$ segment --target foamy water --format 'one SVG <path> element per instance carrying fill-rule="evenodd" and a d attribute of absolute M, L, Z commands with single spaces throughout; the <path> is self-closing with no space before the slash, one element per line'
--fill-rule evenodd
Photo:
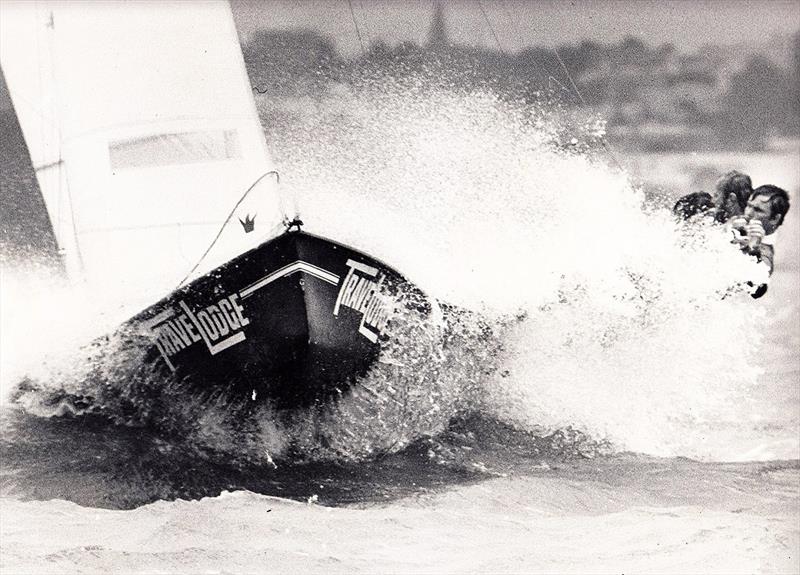
<path fill-rule="evenodd" d="M 181 400 L 169 404 L 171 440 L 162 438 L 160 423 L 137 413 L 138 429 L 95 428 L 78 420 L 26 417 L 3 428 L 3 449 L 15 466 L 3 470 L 1 571 L 11 573 L 261 572 L 266 571 L 351 572 L 795 572 L 799 564 L 797 463 L 723 464 L 618 454 L 623 451 L 724 461 L 798 459 L 798 404 L 798 259 L 796 206 L 785 226 L 772 288 L 761 302 L 730 288 L 759 272 L 711 227 L 684 227 L 646 197 L 633 179 L 590 150 L 598 125 L 504 103 L 487 94 L 420 93 L 387 84 L 355 95 L 343 90 L 324 102 L 293 103 L 295 115 L 273 125 L 270 106 L 261 106 L 268 135 L 282 165 L 286 201 L 297 205 L 308 229 L 362 249 L 396 267 L 432 296 L 471 311 L 446 346 L 437 327 L 409 322 L 394 325 L 393 363 L 375 369 L 353 395 L 327 411 L 278 423 L 267 410 L 242 423 L 230 407 Z M 26 374 L 39 385 L 26 406 L 64 391 L 99 391 L 93 384 L 59 376 L 85 367 L 85 355 L 75 349 L 112 326 L 120 305 L 51 281 L 38 270 L 2 270 L 2 384 L 5 401 Z M 359 487 L 370 495 L 343 509 L 317 506 L 336 485 L 343 492 Z M 226 487 L 308 498 L 301 503 L 244 492 L 191 501 L 141 502 L 219 492 Z M 495 423 L 448 429 L 453 415 L 467 412 Z M 778 173 L 789 158 L 761 159 L 762 174 Z M 258 463 L 249 479 L 230 470 L 230 463 Z M 290 445 L 304 452 L 295 466 L 283 451 Z M 563 131 L 573 130 L 576 144 L 561 145 Z M 95 506 L 139 507 L 132 511 L 101 510 Z M 796 198 L 798 179 L 783 183 Z M 82 506 L 49 498 L 89 502 Z"/>
<path fill-rule="evenodd" d="M 542 471 L 531 476 L 492 479 L 454 491 L 425 495 L 388 505 L 333 508 L 239 491 L 197 501 L 158 502 L 129 512 L 86 508 L 65 501 L 23 503 L 3 500 L 5 513 L 0 518 L 4 541 L 3 566 L 7 573 L 186 573 L 308 572 L 313 573 L 587 573 L 793 573 L 798 568 L 796 513 L 787 513 L 786 505 L 797 498 L 797 470 L 694 468 L 688 464 L 652 465 L 644 461 L 621 462 L 590 471 L 573 468 L 560 471 Z"/>
<path fill-rule="evenodd" d="M 263 413 L 256 432 L 255 451 L 273 452 L 326 430 L 326 456 L 354 458 L 401 449 L 416 439 L 442 431 L 451 417 L 465 410 L 480 412 L 543 434 L 570 427 L 623 451 L 711 459 L 796 458 L 795 417 L 767 421 L 750 399 L 760 375 L 773 368 L 760 352 L 769 310 L 733 285 L 760 278 L 760 268 L 734 250 L 716 227 L 678 224 L 667 210 L 647 203 L 643 192 L 626 173 L 609 165 L 608 157 L 588 149 L 598 136 L 596 121 L 568 122 L 576 137 L 568 147 L 558 143 L 567 120 L 537 108 L 514 106 L 487 93 L 418 92 L 389 83 L 354 94 L 341 90 L 324 103 L 300 103 L 293 120 L 271 126 L 269 107 L 262 109 L 279 161 L 285 165 L 283 193 L 299 210 L 308 230 L 360 248 L 395 266 L 431 296 L 479 314 L 494 329 L 490 346 L 481 343 L 477 327 L 446 349 L 435 338 L 435 328 L 395 327 L 397 344 L 391 354 L 405 353 L 404 368 L 376 370 L 362 385 L 372 393 L 357 393 L 320 419 L 276 427 L 269 412 Z M 74 370 L 86 358 L 75 350 L 123 319 L 124 303 L 44 279 L 39 273 L 5 272 L 3 290 L 3 397 L 22 376 L 31 376 L 60 391 L 62 372 Z M 225 414 L 190 404 L 178 417 L 209 422 L 190 436 L 219 443 L 228 431 Z M 399 389 L 414 408 L 399 411 L 386 395 Z M 758 433 L 770 424 L 779 431 L 764 441 Z M 364 424 L 363 411 L 375 415 Z M 237 448 L 224 440 L 224 450 Z"/>
<path fill-rule="evenodd" d="M 594 121 L 571 126 L 577 146 L 554 145 L 565 120 L 536 109 L 516 107 L 487 94 L 426 93 L 423 97 L 382 85 L 375 92 L 341 93 L 326 108 L 302 107 L 288 142 L 282 141 L 278 158 L 294 168 L 284 179 L 287 192 L 296 196 L 310 227 L 363 248 L 394 264 L 435 297 L 498 318 L 525 316 L 503 332 L 501 377 L 486 383 L 491 398 L 484 408 L 524 426 L 576 427 L 625 449 L 647 453 L 722 459 L 739 459 L 728 444 L 732 431 L 751 457 L 761 444 L 755 428 L 763 426 L 760 410 L 747 401 L 763 373 L 776 367 L 760 353 L 766 319 L 778 308 L 797 306 L 796 300 L 769 309 L 742 293 L 722 299 L 721 294 L 746 278 L 756 279 L 761 271 L 732 248 L 715 227 L 682 228 L 667 211 L 647 204 L 644 193 L 627 174 L 613 167 L 606 154 L 584 151 L 597 135 Z M 795 191 L 799 181 L 780 159 L 759 163 L 756 178 L 774 174 L 772 181 Z M 786 431 L 763 455 L 795 457 L 799 452 L 792 438 L 796 417 L 776 423 Z M 796 234 L 789 231 L 784 262 L 797 257 Z M 283 126 L 275 126 L 274 138 L 280 138 Z M 796 274 L 783 280 L 797 286 Z M 792 214 L 786 228 L 797 225 Z M 715 432 L 726 439 L 713 442 Z"/>

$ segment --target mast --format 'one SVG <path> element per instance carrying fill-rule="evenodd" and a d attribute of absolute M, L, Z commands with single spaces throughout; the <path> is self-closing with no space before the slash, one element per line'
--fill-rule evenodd
<path fill-rule="evenodd" d="M 0 6 L 0 60 L 15 112 L 25 139 L 31 162 L 47 212 L 62 262 L 70 275 L 76 275 L 80 269 L 66 188 L 66 176 L 60 156 L 60 129 L 56 105 L 57 99 L 53 76 L 53 14 L 38 2 L 25 5 L 19 2 L 2 2 Z M 16 50 L 18 40 L 24 38 L 25 50 Z"/>

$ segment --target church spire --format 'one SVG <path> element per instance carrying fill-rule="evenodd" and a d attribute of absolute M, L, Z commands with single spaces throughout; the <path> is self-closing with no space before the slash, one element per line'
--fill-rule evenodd
<path fill-rule="evenodd" d="M 434 3 L 434 15 L 429 29 L 428 40 L 428 46 L 433 48 L 440 47 L 446 47 L 449 43 L 447 35 L 443 4 L 440 0 L 436 0 Z"/>

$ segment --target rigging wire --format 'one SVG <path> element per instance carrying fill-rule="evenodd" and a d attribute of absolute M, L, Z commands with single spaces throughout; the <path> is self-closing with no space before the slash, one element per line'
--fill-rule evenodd
<path fill-rule="evenodd" d="M 553 47 L 553 51 L 559 64 L 567 77 L 569 81 L 573 91 L 577 96 L 583 106 L 587 105 L 580 91 L 574 81 L 568 69 L 560 55 L 557 47 Z"/>
<path fill-rule="evenodd" d="M 275 170 L 271 170 L 258 177 L 242 195 L 231 210 L 211 243 L 192 268 L 177 285 L 175 289 L 179 289 L 186 281 L 197 269 L 214 246 L 219 239 L 223 231 L 230 221 L 236 211 L 252 190 L 266 177 L 272 175 L 276 177 L 276 183 L 280 183 L 280 178 L 279 173 Z M 284 213 L 284 221 L 281 225 L 285 225 L 288 218 Z"/>
<path fill-rule="evenodd" d="M 365 16 L 365 11 L 364 7 L 363 0 L 359 0 L 360 11 L 362 16 L 364 31 L 364 35 L 366 39 L 367 46 L 371 45 L 371 36 L 367 24 L 367 19 Z"/>
<path fill-rule="evenodd" d="M 513 29 L 514 35 L 518 38 L 522 38 L 521 31 L 517 24 L 517 22 L 513 17 L 504 0 L 500 0 L 500 4 L 507 19 Z M 565 91 L 569 93 L 570 89 L 557 79 L 550 75 L 548 75 L 548 87 L 550 87 L 551 83 L 555 83 Z M 578 98 L 582 100 L 579 93 Z M 558 54 L 555 55 L 558 59 Z"/>
<path fill-rule="evenodd" d="M 47 20 L 44 25 L 47 49 L 47 73 L 51 89 L 50 112 L 53 119 L 52 132 L 57 142 L 58 160 L 47 163 L 47 167 L 56 166 L 57 174 L 57 223 L 53 228 L 59 255 L 67 277 L 74 279 L 70 274 L 75 266 L 82 276 L 85 271 L 85 264 L 80 244 L 68 173 L 65 169 L 63 154 L 63 120 L 57 109 L 59 99 L 59 84 L 57 80 L 56 59 L 56 28 L 53 10 L 38 4 L 35 6 L 37 23 L 42 15 L 42 8 L 47 12 Z M 40 62 L 44 60 L 41 55 L 40 35 L 36 34 L 37 53 Z M 71 235 L 71 246 L 73 253 L 67 248 L 66 235 Z M 45 85 L 42 81 L 42 71 L 40 70 L 40 86 L 44 92 Z M 68 209 L 69 223 L 65 224 L 64 212 Z M 41 133 L 48 128 L 43 125 Z M 40 194 L 43 187 L 40 180 Z M 42 93 L 42 101 L 47 98 Z M 36 171 L 37 180 L 40 172 Z M 50 141 L 49 137 L 42 140 Z M 69 230 L 63 229 L 68 225 Z"/>
<path fill-rule="evenodd" d="M 587 108 L 588 106 L 581 92 L 575 82 L 569 70 L 560 55 L 557 47 L 553 47 L 553 51 L 560 66 L 567 78 L 573 91 L 578 98 L 584 108 Z M 603 134 L 599 139 L 603 148 L 620 171 L 625 170 Z M 517 25 L 517 20 L 514 19 L 507 6 L 505 0 L 500 0 L 500 4 L 513 28 L 516 36 L 521 39 L 520 30 Z"/>
<path fill-rule="evenodd" d="M 565 64 L 559 54 L 556 46 L 553 50 L 559 63 L 566 75 L 573 89 L 584 107 L 587 107 L 587 104 L 578 88 Z M 624 171 L 623 167 L 612 150 L 603 134 L 599 139 L 601 144 L 617 167 L 620 171 Z"/>
<path fill-rule="evenodd" d="M 499 50 L 503 55 L 507 55 L 497 35 L 495 30 L 490 21 L 481 1 L 482 0 L 476 0 L 476 1 L 485 21 L 486 22 L 497 45 Z"/>
<path fill-rule="evenodd" d="M 361 52 L 363 57 L 366 53 L 361 33 L 359 29 L 358 23 L 356 18 L 354 12 L 352 4 L 352 0 L 347 0 L 351 17 L 359 42 Z"/>

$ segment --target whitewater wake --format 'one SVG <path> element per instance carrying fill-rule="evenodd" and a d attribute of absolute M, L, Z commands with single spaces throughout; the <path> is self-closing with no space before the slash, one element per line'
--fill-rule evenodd
<path fill-rule="evenodd" d="M 713 225 L 678 223 L 664 206 L 656 205 L 597 149 L 603 123 L 541 106 L 509 102 L 481 90 L 432 89 L 386 79 L 354 88 L 338 87 L 323 101 L 259 102 L 262 121 L 283 172 L 284 193 L 293 198 L 309 230 L 362 249 L 390 263 L 450 310 L 447 328 L 411 318 L 396 318 L 381 360 L 350 394 L 327 406 L 291 413 L 227 402 L 216 396 L 193 396 L 177 384 L 162 384 L 143 372 L 130 379 L 125 368 L 136 363 L 138 350 L 123 349 L 112 339 L 85 346 L 109 329 L 120 302 L 97 302 L 71 288 L 58 289 L 35 273 L 4 269 L 2 319 L 3 337 L 3 403 L 42 417 L 101 416 L 116 423 L 153 429 L 207 457 L 270 464 L 285 459 L 312 461 L 358 461 L 396 453 L 422 440 L 446 433 L 454 421 L 474 413 L 539 437 L 561 437 L 565 444 L 595 446 L 583 452 L 634 451 L 650 454 L 716 458 L 703 439 L 722 428 L 748 428 L 752 423 L 746 400 L 762 369 L 755 357 L 763 311 L 739 285 L 758 276 L 757 265 L 735 251 Z"/>

